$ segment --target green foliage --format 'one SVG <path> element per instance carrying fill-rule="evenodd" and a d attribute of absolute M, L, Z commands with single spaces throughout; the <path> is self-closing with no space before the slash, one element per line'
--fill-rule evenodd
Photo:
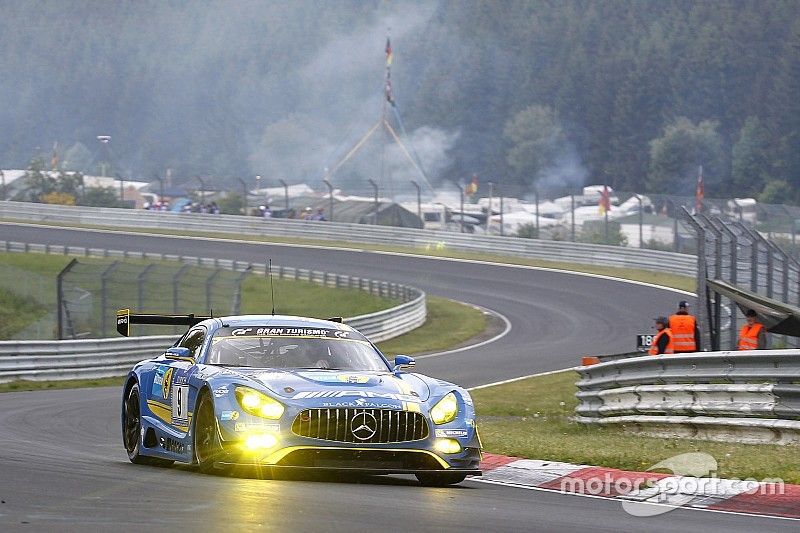
<path fill-rule="evenodd" d="M 703 167 L 704 179 L 707 189 L 710 183 L 719 183 L 723 176 L 724 157 L 721 137 L 717 131 L 718 123 L 706 120 L 696 125 L 684 117 L 680 117 L 664 129 L 664 135 L 650 142 L 650 174 L 648 178 L 649 190 L 662 193 L 693 193 L 699 166 Z"/>
<path fill-rule="evenodd" d="M 221 213 L 224 214 L 242 214 L 244 206 L 244 202 L 242 196 L 238 194 L 230 194 L 220 199 L 217 203 Z"/>
<path fill-rule="evenodd" d="M 758 193 L 770 179 L 771 164 L 769 158 L 766 132 L 757 117 L 753 116 L 747 118 L 740 132 L 738 141 L 734 144 L 732 152 L 731 174 L 736 193 L 743 197 Z"/>
<path fill-rule="evenodd" d="M 797 197 L 797 191 L 788 182 L 781 180 L 776 180 L 768 182 L 758 198 L 758 201 L 764 203 L 774 203 L 778 204 L 783 203 L 790 203 L 796 201 Z"/>
<path fill-rule="evenodd" d="M 603 244 L 627 246 L 627 239 L 624 233 L 621 232 L 620 224 L 616 222 L 610 221 L 608 229 L 608 240 L 606 243 L 605 222 L 601 220 L 584 223 L 582 230 L 578 238 L 579 242 L 595 244 Z"/>
<path fill-rule="evenodd" d="M 606 0 L 455 2 L 447 0 L 417 4 L 393 14 L 392 3 L 354 0 L 274 2 L 209 3 L 199 10 L 191 2 L 103 3 L 75 0 L 66 9 L 61 2 L 6 2 L 0 22 L 0 72 L 15 83 L 0 85 L 4 122 L 14 134 L 0 139 L 0 161 L 21 169 L 34 153 L 56 140 L 68 147 L 62 158 L 65 169 L 96 172 L 101 161 L 146 177 L 171 167 L 175 176 L 261 174 L 273 184 L 277 176 L 292 182 L 319 180 L 324 169 L 352 147 L 373 121 L 380 95 L 382 37 L 363 39 L 364 31 L 387 16 L 398 15 L 392 83 L 405 126 L 410 133 L 427 126 L 456 138 L 440 169 L 432 177 L 456 182 L 475 173 L 502 181 L 506 195 L 525 191 L 536 180 L 559 184 L 576 173 L 541 173 L 544 150 L 535 149 L 540 131 L 532 131 L 524 113 L 532 107 L 555 111 L 563 138 L 573 147 L 590 183 L 600 183 L 607 174 L 614 189 L 692 194 L 690 182 L 664 184 L 663 173 L 691 181 L 699 164 L 706 166 L 708 197 L 723 191 L 731 196 L 759 193 L 758 187 L 774 178 L 800 188 L 800 11 L 792 0 L 708 0 L 703 2 Z M 718 165 L 694 160 L 698 149 L 690 144 L 673 147 L 673 156 L 689 165 L 689 177 L 678 160 L 650 165 L 650 143 L 681 115 L 696 124 L 715 120 L 722 158 Z M 339 170 L 333 180 L 352 175 L 353 185 L 376 175 L 354 163 Z M 111 132 L 114 140 L 104 150 L 95 135 Z M 753 168 L 763 156 L 770 165 L 757 179 Z M 749 117 L 757 117 L 763 131 L 751 137 Z M 427 169 L 426 143 L 414 146 Z M 74 27 L 82 28 L 80 39 L 64 39 Z M 36 20 L 36 39 L 30 37 L 30 20 Z M 197 29 L 213 28 L 222 40 Z M 105 21 L 87 26 L 85 20 Z"/>
<path fill-rule="evenodd" d="M 120 203 L 118 199 L 116 190 L 112 187 L 94 187 L 86 189 L 84 194 L 79 203 L 82 205 L 97 207 L 120 207 Z"/>
<path fill-rule="evenodd" d="M 539 238 L 537 229 L 534 223 L 526 223 L 518 226 L 517 232 L 516 236 L 520 238 L 533 239 Z"/>
<path fill-rule="evenodd" d="M 527 185 L 533 185 L 533 180 L 539 177 L 541 173 L 554 165 L 557 157 L 565 148 L 566 137 L 554 111 L 547 106 L 533 105 L 515 114 L 506 124 L 504 130 L 504 136 L 509 142 L 507 160 L 509 165 L 521 182 Z"/>

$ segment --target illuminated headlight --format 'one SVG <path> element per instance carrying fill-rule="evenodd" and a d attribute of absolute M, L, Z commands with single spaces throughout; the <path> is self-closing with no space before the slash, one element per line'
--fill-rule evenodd
<path fill-rule="evenodd" d="M 282 415 L 284 411 L 284 406 L 279 402 L 262 393 L 247 387 L 236 387 L 235 392 L 238 401 L 244 411 L 255 416 L 271 419 L 279 419 Z"/>
<path fill-rule="evenodd" d="M 444 396 L 430 411 L 431 417 L 435 424 L 445 424 L 455 419 L 458 413 L 458 404 L 455 394 L 451 392 Z"/>
<path fill-rule="evenodd" d="M 268 433 L 262 434 L 255 434 L 249 435 L 244 442 L 245 449 L 252 451 L 261 450 L 273 447 L 277 444 L 277 438 L 275 435 Z"/>
<path fill-rule="evenodd" d="M 460 444 L 456 439 L 446 438 L 440 438 L 442 439 L 437 439 L 434 445 L 436 451 L 442 454 L 456 454 L 461 452 L 462 448 Z"/>

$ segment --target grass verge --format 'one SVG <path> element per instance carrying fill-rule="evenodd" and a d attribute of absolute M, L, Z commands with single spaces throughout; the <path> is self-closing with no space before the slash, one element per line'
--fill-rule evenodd
<path fill-rule="evenodd" d="M 44 316 L 47 312 L 45 308 L 27 299 L 2 288 L 0 288 L 0 339 L 8 339 L 15 333 L 21 330 L 29 324 Z"/>
<path fill-rule="evenodd" d="M 425 351 L 445 349 L 463 344 L 483 332 L 486 320 L 482 312 L 468 305 L 437 297 L 428 297 L 428 319 L 424 325 L 404 335 L 378 344 L 379 348 L 390 358 L 390 354 L 412 354 Z M 53 381 L 24 381 L 20 380 L 7 383 L 0 383 L 0 393 L 5 392 L 30 391 L 37 390 L 115 386 L 122 385 L 122 377 L 113 378 Z"/>
<path fill-rule="evenodd" d="M 696 289 L 695 279 L 691 277 L 652 272 L 645 270 L 598 266 L 533 259 L 497 254 L 458 251 L 449 249 L 445 241 L 436 245 L 422 248 L 373 244 L 273 236 L 234 235 L 229 233 L 213 232 L 198 232 L 149 228 L 123 228 L 108 226 L 74 224 L 55 222 L 40 222 L 23 220 L 5 219 L 11 222 L 38 225 L 49 225 L 130 232 L 231 239 L 280 244 L 285 243 L 321 246 L 330 246 L 363 250 L 394 252 L 426 256 L 465 259 L 559 269 L 578 272 L 597 274 L 650 283 L 692 292 Z"/>
<path fill-rule="evenodd" d="M 577 401 L 575 397 L 577 374 L 571 370 L 473 391 L 482 440 L 486 451 L 513 456 L 642 471 L 658 462 L 678 454 L 690 452 L 706 452 L 717 460 L 719 468 L 717 474 L 720 478 L 759 479 L 780 477 L 787 483 L 800 483 L 800 473 L 795 446 L 737 444 L 685 439 L 654 438 L 625 433 L 623 429 L 586 426 L 571 421 Z"/>
<path fill-rule="evenodd" d="M 0 323 L 0 340 L 7 339 L 46 313 L 44 307 L 27 301 L 41 299 L 42 294 L 55 303 L 56 276 L 73 258 L 68 256 L 31 253 L 0 253 L 0 276 L 7 276 L 10 282 L 0 286 Z M 333 288 L 310 282 L 281 279 L 275 279 L 275 296 L 276 310 L 283 314 L 328 318 L 332 316 L 355 316 L 383 310 L 398 304 L 399 300 L 375 296 L 359 289 Z M 250 275 L 243 284 L 241 310 L 242 314 L 267 314 L 272 308 L 268 279 L 261 276 Z M 160 275 L 147 284 L 144 303 L 148 309 L 158 306 L 169 306 L 163 312 L 171 312 L 171 294 L 171 278 Z M 135 306 L 138 299 L 135 280 L 123 286 L 117 283 L 109 285 L 110 297 L 109 306 L 121 308 Z M 183 295 L 184 307 L 196 305 L 203 297 L 202 280 L 198 291 L 191 281 L 180 285 L 182 293 L 194 297 L 190 300 Z M 205 279 L 211 271 L 192 266 L 185 277 L 193 279 L 192 273 L 197 273 L 197 279 Z M 91 265 L 109 262 L 98 259 L 81 257 L 79 262 Z M 145 266 L 154 262 L 138 260 L 125 260 L 125 264 Z M 28 283 L 13 283 L 15 279 L 28 274 L 32 275 Z M 175 269 L 177 263 L 166 261 L 158 263 Z M 184 308 L 182 312 L 204 312 L 208 310 Z M 187 304 L 187 300 L 195 303 Z"/>

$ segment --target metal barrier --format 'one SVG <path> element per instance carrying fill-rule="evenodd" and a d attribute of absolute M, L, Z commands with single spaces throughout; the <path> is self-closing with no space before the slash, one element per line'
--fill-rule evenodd
<path fill-rule="evenodd" d="M 368 225 L 281 219 L 267 219 L 230 215 L 215 215 L 192 213 L 176 213 L 106 208 L 76 207 L 18 202 L 0 202 L 0 218 L 27 221 L 62 223 L 114 227 L 122 229 L 140 228 L 187 232 L 207 232 L 254 236 L 272 236 L 399 246 L 427 249 L 442 249 L 517 256 L 542 260 L 624 268 L 632 268 L 695 277 L 697 269 L 696 256 L 662 251 L 580 243 L 475 235 L 450 232 Z"/>
<path fill-rule="evenodd" d="M 772 351 L 719 352 L 627 358 L 576 368 L 581 378 L 578 382 L 576 421 L 586 424 L 617 425 L 638 432 L 663 436 L 673 436 L 744 442 L 800 443 L 800 353 L 796 350 L 776 350 Z"/>
<path fill-rule="evenodd" d="M 35 380 L 100 378 L 124 374 L 135 362 L 160 353 L 174 341 L 175 336 L 149 336 L 124 339 L 69 340 L 63 341 L 0 341 L 0 383 L 18 379 Z M 408 332 L 424 324 L 427 316 L 426 295 L 419 289 L 407 285 L 312 270 L 273 266 L 273 274 L 283 278 L 313 282 L 332 287 L 364 290 L 379 296 L 401 299 L 403 303 L 388 309 L 355 317 L 345 318 L 345 322 L 359 330 L 374 342 L 387 340 Z M 195 257 L 140 253 L 0 241 L 0 250 L 15 252 L 31 252 L 64 254 L 99 257 L 125 257 L 156 260 L 176 260 L 187 264 L 212 266 L 216 268 L 243 271 L 249 268 L 256 273 L 265 274 L 267 266 L 236 261 L 203 259 Z"/>

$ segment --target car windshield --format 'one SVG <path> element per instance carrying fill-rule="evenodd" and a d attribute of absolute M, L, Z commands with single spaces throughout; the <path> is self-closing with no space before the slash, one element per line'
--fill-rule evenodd
<path fill-rule="evenodd" d="M 388 367 L 384 360 L 368 341 L 354 332 L 343 332 L 339 330 L 313 330 L 322 333 L 317 335 L 296 335 L 286 334 L 286 330 L 293 331 L 289 328 L 225 328 L 214 334 L 205 363 L 228 366 L 238 366 L 262 368 L 276 368 L 295 369 L 299 368 L 365 371 L 386 371 Z M 358 338 L 349 338 L 337 336 L 342 334 Z M 266 333 L 274 333 L 280 330 L 280 334 L 270 335 Z M 264 333 L 259 336 L 256 332 Z"/>

